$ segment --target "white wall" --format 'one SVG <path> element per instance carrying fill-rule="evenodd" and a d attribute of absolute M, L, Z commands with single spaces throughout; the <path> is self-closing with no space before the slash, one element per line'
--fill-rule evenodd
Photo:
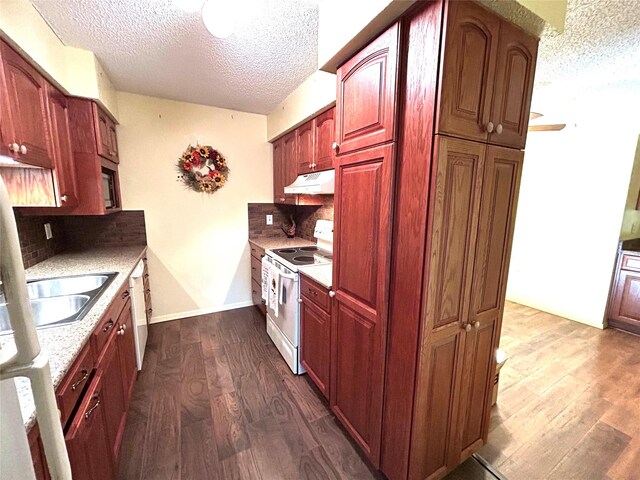
<path fill-rule="evenodd" d="M 247 202 L 272 202 L 272 151 L 266 140 L 266 116 L 118 92 L 117 96 L 120 118 L 118 131 L 122 196 L 124 209 L 144 209 L 146 219 L 153 307 L 153 321 L 162 321 L 196 314 L 235 308 L 251 304 L 250 252 L 247 244 L 248 234 Z M 176 162 L 190 142 L 211 145 L 222 152 L 227 159 L 231 170 L 228 184 L 212 196 L 187 190 L 177 181 Z"/>
<path fill-rule="evenodd" d="M 568 127 L 559 132 L 530 132 L 527 141 L 507 292 L 508 299 L 584 323 L 602 328 L 627 193 L 640 126 L 637 113 L 640 108 L 640 88 L 636 86 L 605 87 L 593 91 L 575 92 L 572 96 L 565 91 L 537 90 L 534 94 L 532 110 L 544 113 L 549 123 L 566 122 Z"/>

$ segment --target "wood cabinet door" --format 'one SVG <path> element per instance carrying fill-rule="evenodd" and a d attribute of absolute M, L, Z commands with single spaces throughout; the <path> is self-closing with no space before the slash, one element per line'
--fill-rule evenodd
<path fill-rule="evenodd" d="M 334 266 L 333 279 L 335 295 L 333 307 L 331 332 L 332 342 L 330 404 L 335 414 L 362 449 L 375 467 L 379 467 L 382 412 L 384 359 L 386 335 L 390 250 L 393 163 L 395 159 L 394 145 L 390 144 L 337 158 L 335 200 Z"/>
<path fill-rule="evenodd" d="M 118 347 L 117 334 L 113 333 L 107 344 L 101 357 L 98 361 L 98 371 L 102 373 L 104 408 L 107 426 L 107 434 L 112 457 L 117 463 L 119 448 L 124 428 L 124 422 L 126 418 L 125 402 L 123 385 L 121 360 Z M 116 329 L 120 328 L 116 323 Z"/>
<path fill-rule="evenodd" d="M 107 419 L 105 411 L 106 401 L 103 391 L 103 379 L 100 372 L 98 372 L 77 412 L 75 417 L 68 430 L 65 438 L 69 455 L 74 480 L 113 480 L 115 476 L 114 462 L 107 432 Z"/>
<path fill-rule="evenodd" d="M 437 131 L 464 138 L 480 140 L 487 140 L 487 128 L 490 118 L 500 23 L 499 18 L 472 1 L 452 1 L 447 3 L 447 19 L 437 121 Z"/>
<path fill-rule="evenodd" d="M 9 107 L 15 140 L 9 142 L 18 144 L 24 153 L 12 154 L 18 161 L 46 168 L 53 168 L 54 162 L 54 157 L 48 118 L 47 99 L 47 81 L 17 53 L 6 44 L 1 42 L 3 66 L 7 88 L 7 96 L 6 101 Z"/>
<path fill-rule="evenodd" d="M 70 132 L 68 103 L 66 97 L 54 88 L 49 86 L 48 98 L 49 102 L 49 111 L 51 122 L 51 128 L 55 157 L 55 167 L 54 171 L 57 185 L 57 194 L 60 207 L 73 207 L 78 205 L 78 190 L 76 176 L 76 171 Z"/>
<path fill-rule="evenodd" d="M 314 170 L 315 162 L 314 153 L 315 155 L 315 136 L 315 120 L 312 120 L 300 126 L 296 131 L 297 141 L 296 171 L 297 175 L 300 175 L 312 172 Z"/>
<path fill-rule="evenodd" d="M 342 154 L 395 140 L 397 90 L 399 35 L 399 24 L 396 23 L 338 69 L 337 74 L 336 140 L 338 144 L 338 154 Z"/>
<path fill-rule="evenodd" d="M 472 283 L 471 304 L 468 321 L 473 330 L 466 333 L 465 348 L 462 363 L 462 371 L 457 426 L 457 451 L 462 462 L 486 443 L 489 427 L 491 403 L 496 364 L 495 355 L 500 335 L 517 202 L 524 153 L 519 150 L 489 146 L 487 150 L 481 206 Z"/>
<path fill-rule="evenodd" d="M 297 177 L 298 159 L 297 136 L 295 130 L 282 138 L 282 167 L 281 171 L 282 179 L 282 185 L 281 200 L 279 203 L 296 205 L 297 195 L 284 193 L 284 188 L 294 182 Z"/>
<path fill-rule="evenodd" d="M 272 146 L 273 148 L 273 189 L 274 203 L 284 203 L 286 199 L 284 195 L 284 183 L 283 185 L 284 175 L 283 171 L 284 167 L 283 139 L 281 138 L 273 142 Z"/>
<path fill-rule="evenodd" d="M 486 149 L 485 144 L 436 136 L 434 167 L 435 180 L 430 195 L 431 226 L 428 235 L 428 260 L 425 307 L 420 344 L 421 355 L 418 366 L 409 468 L 409 478 L 422 480 L 441 477 L 456 464 L 454 419 L 455 421 L 461 377 L 461 354 L 464 350 L 465 330 L 469 313 L 469 303 Z"/>
<path fill-rule="evenodd" d="M 334 107 L 315 118 L 315 138 L 314 171 L 320 171 L 334 168 L 334 164 L 335 152 L 333 148 L 333 144 L 335 140 L 335 129 L 334 125 L 335 107 Z"/>
<path fill-rule="evenodd" d="M 329 315 L 314 305 L 303 296 L 300 313 L 301 341 L 300 345 L 301 355 L 301 362 L 307 372 L 318 388 L 328 400 L 329 397 L 330 361 L 331 350 L 330 325 L 331 320 Z"/>
<path fill-rule="evenodd" d="M 112 154 L 111 156 L 111 160 L 116 163 L 119 163 L 119 154 L 117 138 L 116 125 L 113 121 L 110 121 L 109 130 L 109 141 Z"/>
<path fill-rule="evenodd" d="M 11 116 L 10 106 L 8 100 L 8 90 L 5 77 L 3 57 L 3 52 L 4 48 L 2 43 L 0 46 L 0 155 L 12 157 L 18 155 L 9 147 L 12 143 L 16 142 L 15 133 Z"/>
<path fill-rule="evenodd" d="M 502 21 L 500 29 L 491 117 L 491 121 L 495 124 L 495 129 L 489 136 L 490 143 L 524 149 L 527 133 L 537 54 L 538 40 L 507 22 Z"/>
<path fill-rule="evenodd" d="M 95 129 L 97 153 L 101 156 L 118 164 L 116 132 L 114 123 L 111 119 L 96 103 L 92 103 L 92 105 Z"/>
<path fill-rule="evenodd" d="M 137 364 L 135 348 L 134 327 L 131 309 L 131 301 L 128 300 L 120 315 L 118 322 L 120 326 L 120 332 L 117 338 L 118 350 L 122 372 L 122 377 L 124 400 L 124 410 L 128 412 L 129 403 L 135 385 L 135 381 L 137 374 Z"/>
<path fill-rule="evenodd" d="M 610 317 L 615 320 L 621 320 L 636 327 L 634 331 L 640 330 L 640 273 L 621 269 L 618 274 L 617 282 L 615 286 L 615 292 L 613 298 Z"/>

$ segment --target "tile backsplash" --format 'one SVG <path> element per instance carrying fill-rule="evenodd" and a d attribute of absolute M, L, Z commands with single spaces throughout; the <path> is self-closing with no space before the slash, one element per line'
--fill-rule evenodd
<path fill-rule="evenodd" d="M 144 211 L 124 211 L 104 216 L 28 216 L 16 210 L 16 220 L 24 266 L 28 268 L 66 250 L 79 250 L 96 247 L 146 245 L 146 233 Z M 46 239 L 44 226 L 45 222 L 51 224 L 53 236 L 50 240 Z"/>
<path fill-rule="evenodd" d="M 266 237 L 287 237 L 280 227 L 284 224 L 290 224 L 289 216 L 293 215 L 295 221 L 297 226 L 296 231 L 296 236 L 315 241 L 313 234 L 316 220 L 321 219 L 333 220 L 334 198 L 332 194 L 323 196 L 324 204 L 321 206 L 300 206 L 284 205 L 269 203 L 248 203 L 249 238 Z M 266 215 L 273 214 L 273 225 L 266 225 Z"/>

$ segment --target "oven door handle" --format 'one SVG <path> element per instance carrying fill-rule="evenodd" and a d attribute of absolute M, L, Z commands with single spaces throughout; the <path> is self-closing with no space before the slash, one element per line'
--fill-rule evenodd
<path fill-rule="evenodd" d="M 295 280 L 297 275 L 298 274 L 287 274 L 280 272 L 279 271 L 279 275 L 284 278 L 287 279 L 291 280 Z"/>

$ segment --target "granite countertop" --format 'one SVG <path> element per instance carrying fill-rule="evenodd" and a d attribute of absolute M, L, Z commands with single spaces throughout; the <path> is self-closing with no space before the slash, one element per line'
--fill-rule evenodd
<path fill-rule="evenodd" d="M 264 250 L 269 249 L 289 247 L 300 246 L 309 246 L 314 245 L 317 243 L 298 237 L 293 238 L 281 237 L 258 237 L 256 238 L 249 238 L 249 242 Z"/>
<path fill-rule="evenodd" d="M 119 272 L 113 281 L 81 321 L 72 324 L 56 327 L 41 329 L 37 331 L 42 350 L 48 355 L 54 387 L 58 386 L 120 289 L 128 279 L 129 275 L 146 252 L 146 246 L 129 246 L 86 250 L 81 252 L 63 253 L 50 258 L 26 270 L 27 280 L 31 280 L 88 273 Z M 35 422 L 35 408 L 29 380 L 23 376 L 15 380 L 25 427 L 29 429 Z M 12 343 L 13 335 L 2 335 L 0 339 L 0 347 Z"/>
<path fill-rule="evenodd" d="M 314 265 L 299 267 L 300 273 L 310 278 L 330 290 L 332 286 L 332 275 L 333 271 L 332 264 L 325 264 L 323 265 Z"/>

